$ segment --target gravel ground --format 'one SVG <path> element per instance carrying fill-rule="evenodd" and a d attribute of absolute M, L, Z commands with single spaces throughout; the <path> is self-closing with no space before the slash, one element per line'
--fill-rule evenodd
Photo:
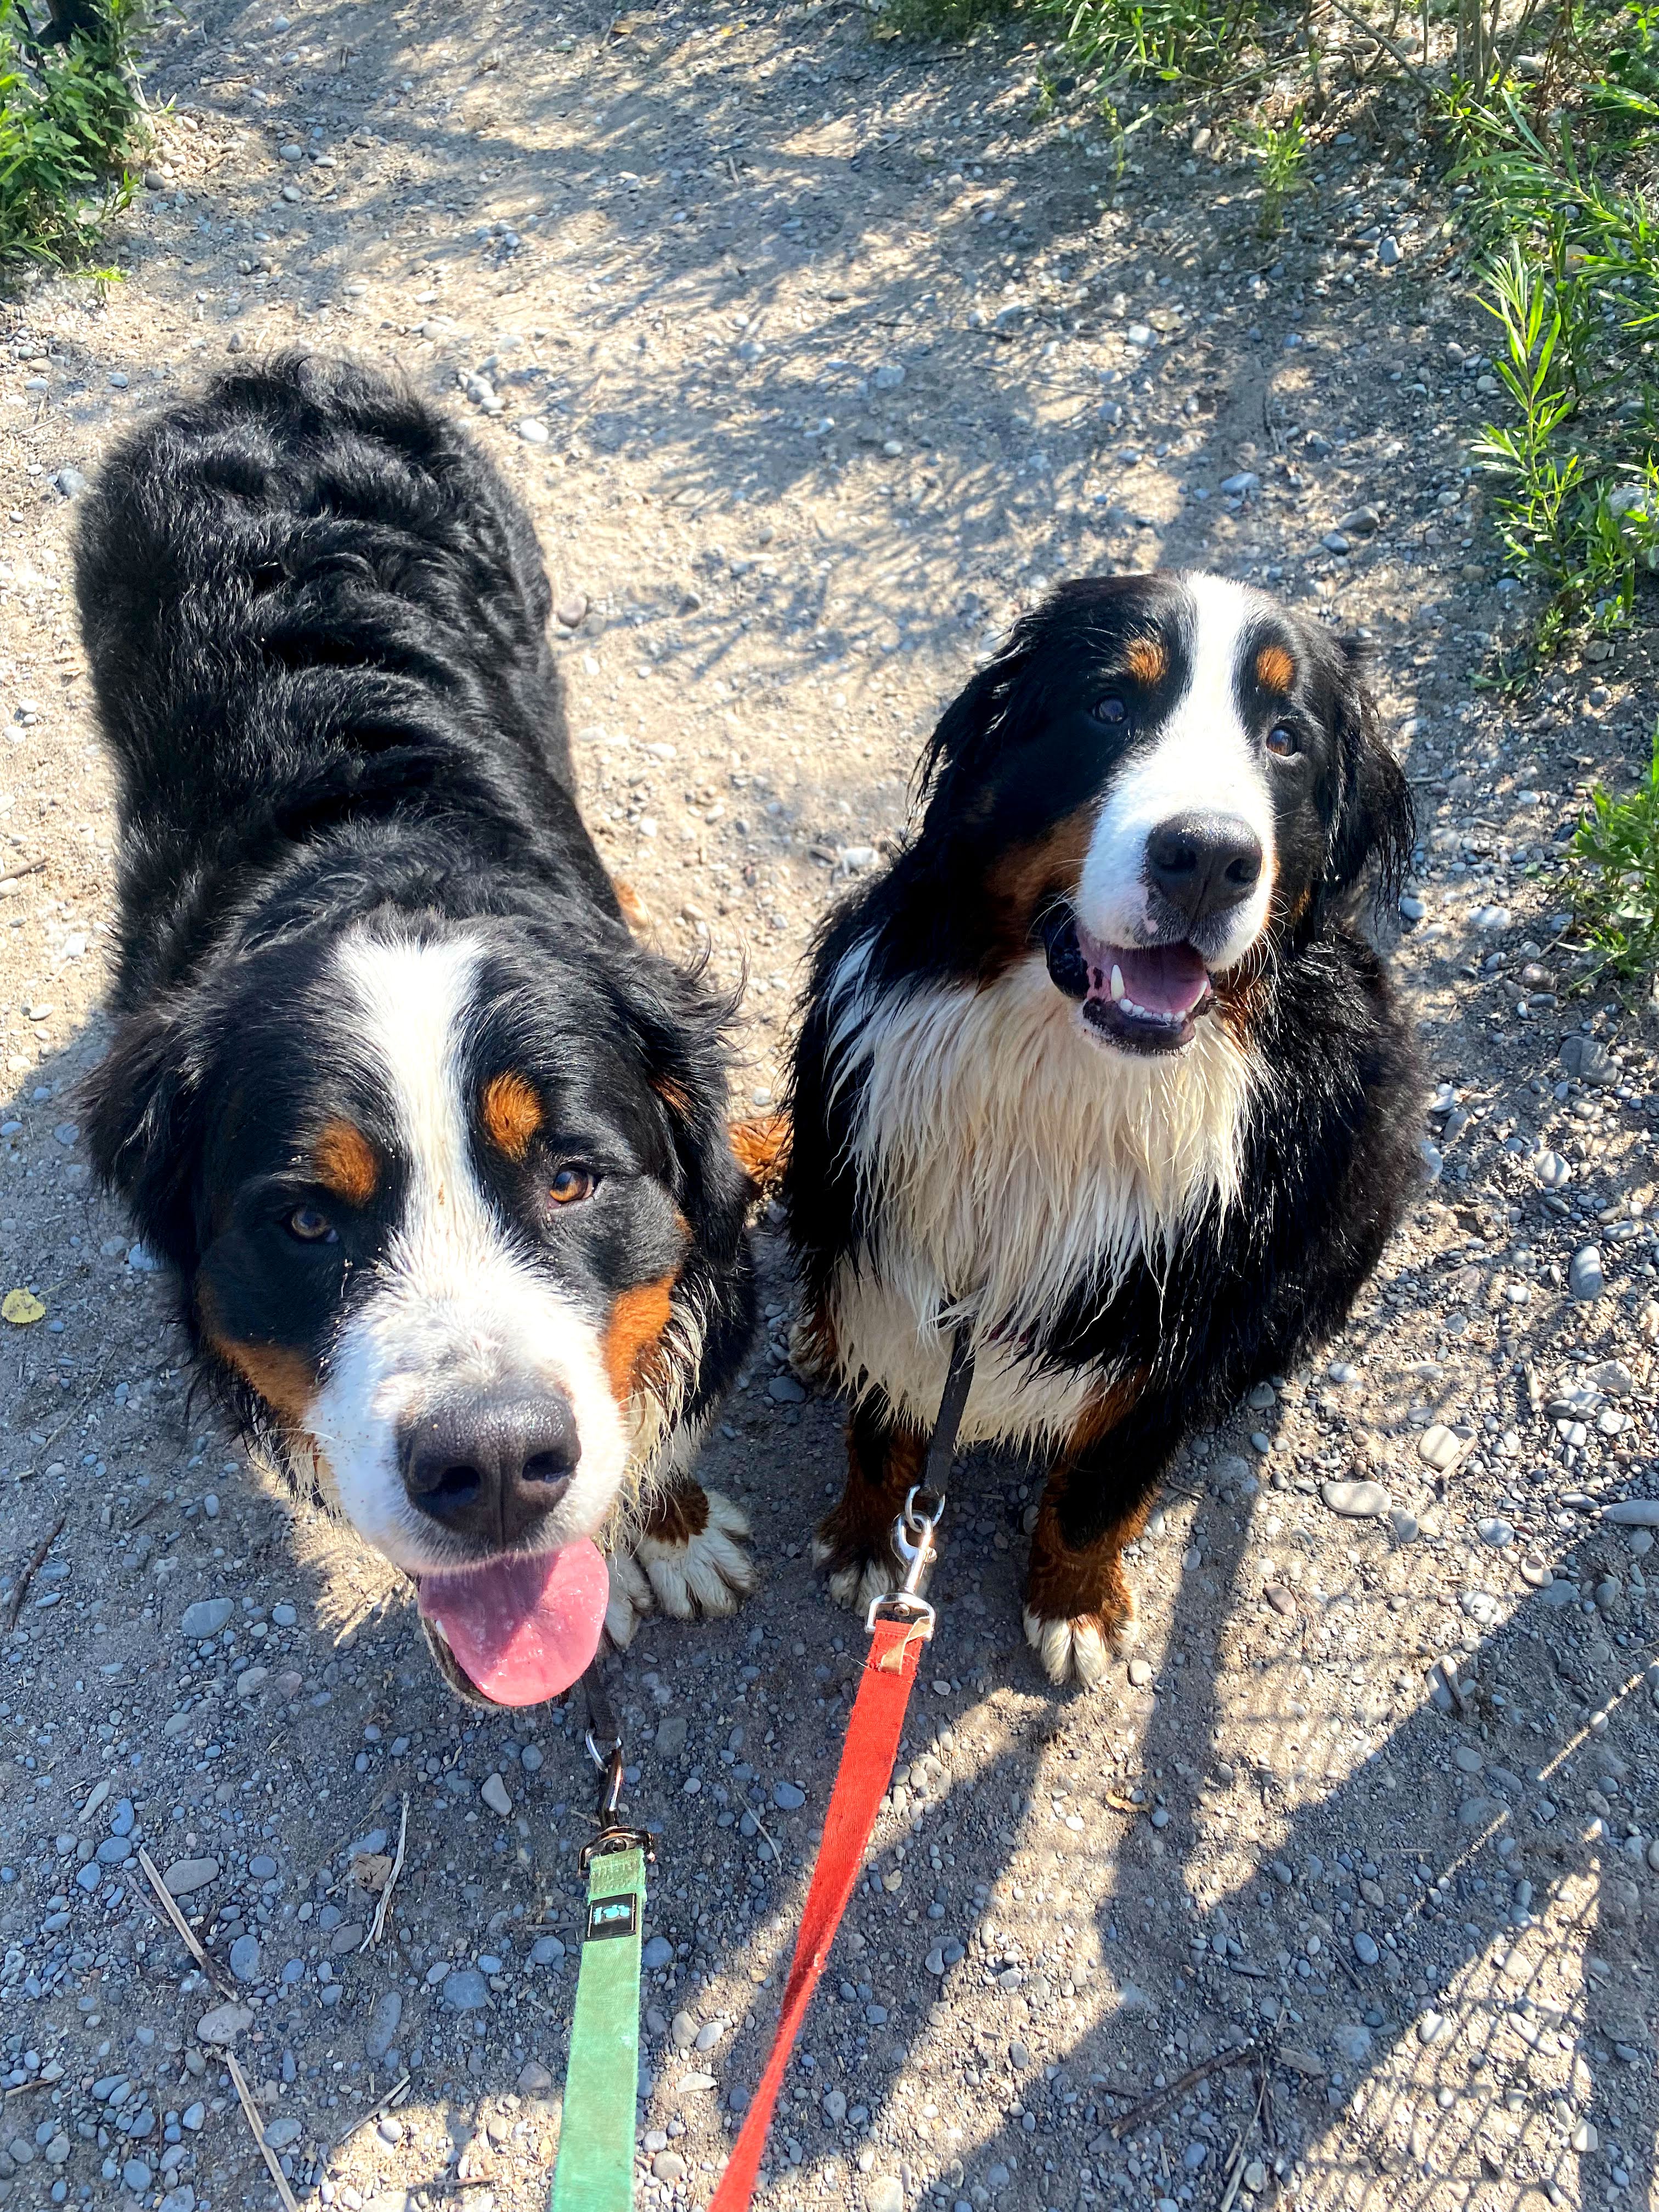
<path fill-rule="evenodd" d="M 543 2200 L 556 2135 L 591 1775 L 564 1708 L 482 1722 L 448 1699 L 400 1596 L 251 1472 L 188 1376 L 163 1285 L 88 1181 L 72 1086 L 97 1053 L 113 829 L 67 587 L 75 495 L 113 434 L 232 353 L 296 341 L 392 361 L 467 416 L 534 512 L 561 599 L 561 650 L 590 820 L 669 946 L 746 976 L 739 1101 L 770 1100 L 807 932 L 898 832 L 919 739 L 1011 615 L 1062 574 L 1186 562 L 1252 574 L 1376 640 L 1378 686 L 1420 798 L 1424 841 L 1397 950 L 1431 1064 L 1423 1197 L 1328 1364 L 1264 1389 L 1180 1466 L 1140 1553 L 1146 1655 L 1096 1696 L 1052 1694 L 1020 1638 L 1016 1589 L 1036 1481 L 1008 1461 L 970 1460 L 947 1518 L 941 1626 L 877 1841 L 772 2134 L 767 2208 L 1653 2205 L 1656 2184 L 1656 1683 L 1653 1643 L 1656 1024 L 1576 996 L 1558 848 L 1587 781 L 1625 782 L 1644 757 L 1651 675 L 1635 643 L 1512 697 L 1477 684 L 1529 611 L 1499 573 L 1462 459 L 1489 369 L 1405 111 L 1369 94 L 1327 114 L 1297 229 L 1263 246 L 1251 178 L 1220 140 L 1130 141 L 1121 171 L 1087 114 L 1039 96 L 1020 55 L 895 50 L 847 8 L 379 9 L 217 5 L 156 40 L 157 166 L 115 236 L 124 283 L 42 278 L 0 308 L 0 1288 L 30 1292 L 0 1327 L 0 2203 L 233 2209 L 276 2201 L 228 2068 L 234 2050 L 272 2152 L 301 2203 L 525 2209 Z M 773 1226 L 762 1224 L 769 1332 L 707 1464 L 754 1516 L 763 1589 L 732 1623 L 647 1626 L 618 1671 L 640 1814 L 663 1829 L 649 1926 L 640 2202 L 702 2206 L 757 2069 L 862 1643 L 810 1574 L 808 1529 L 840 1479 L 839 1415 L 787 1370 L 791 1289 Z M 154 1899 L 141 1847 L 212 1962 L 197 1966 Z M 381 1938 L 366 1942 L 407 1806 L 406 1850 Z"/>

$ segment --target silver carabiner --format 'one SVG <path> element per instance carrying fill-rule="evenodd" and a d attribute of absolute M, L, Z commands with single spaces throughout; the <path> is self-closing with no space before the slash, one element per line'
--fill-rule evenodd
<path fill-rule="evenodd" d="M 908 1492 L 904 1506 L 893 1528 L 893 1543 L 900 1557 L 906 1564 L 906 1572 L 898 1589 L 873 1600 L 866 1613 L 866 1631 L 872 1631 L 878 1617 L 908 1619 L 921 1624 L 925 1636 L 931 1638 L 936 1618 L 935 1608 L 919 1595 L 921 1580 L 937 1557 L 933 1537 L 944 1509 L 944 1497 L 932 1492 L 933 1511 L 917 1511 L 915 1501 L 922 1492 L 922 1486 L 915 1486 Z"/>

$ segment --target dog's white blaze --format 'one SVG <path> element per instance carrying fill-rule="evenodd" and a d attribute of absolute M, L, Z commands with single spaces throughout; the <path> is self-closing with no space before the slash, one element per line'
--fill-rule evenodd
<path fill-rule="evenodd" d="M 454 1563 L 440 1534 L 408 1501 L 398 1466 L 397 1432 L 434 1389 L 491 1389 L 510 1382 L 563 1393 L 574 1410 L 581 1454 L 569 1486 L 547 1526 L 547 1548 L 597 1533 L 612 1513 L 635 1441 L 607 1382 L 600 1334 L 603 1316 L 588 1312 L 526 1263 L 476 1176 L 460 1071 L 479 953 L 462 939 L 428 942 L 356 933 L 343 940 L 336 959 L 340 984 L 358 1011 L 358 1048 L 391 1101 L 408 1181 L 403 1211 L 368 1294 L 357 1298 L 338 1340 L 313 1422 L 342 1508 L 367 1540 L 408 1571 Z"/>
<path fill-rule="evenodd" d="M 1110 1378 L 1109 1370 L 1069 1372 L 1035 1365 L 1011 1348 L 1024 1332 L 1047 1325 L 1083 1283 L 1097 1283 L 1103 1298 L 1140 1256 L 1156 1269 L 1181 1231 L 1213 1200 L 1224 1209 L 1239 1201 L 1241 1153 L 1253 1093 L 1265 1078 L 1261 1064 L 1213 1017 L 1200 1020 L 1194 1042 L 1180 1054 L 1140 1057 L 1103 1050 L 1085 1031 L 1079 1010 L 1054 988 L 1041 954 L 1018 962 L 991 985 L 873 993 L 865 981 L 867 945 L 850 953 L 830 988 L 836 1012 L 828 1058 L 837 1086 L 863 1070 L 862 1103 L 850 1145 L 877 1224 L 878 1250 L 848 1255 L 833 1285 L 830 1310 L 843 1381 L 856 1389 L 874 1382 L 924 1425 L 933 1421 L 944 1382 L 949 1337 L 940 1310 L 955 1304 L 974 1313 L 976 1368 L 963 1427 L 963 1440 L 1054 1441 L 1067 1433 Z"/>
<path fill-rule="evenodd" d="M 1229 915 L 1213 942 L 1200 946 L 1211 969 L 1227 969 L 1244 956 L 1266 924 L 1274 878 L 1274 816 L 1266 770 L 1239 712 L 1236 682 L 1247 631 L 1261 608 L 1246 587 L 1212 574 L 1183 575 L 1181 586 L 1191 603 L 1192 659 L 1188 683 L 1147 752 L 1127 762 L 1104 796 L 1079 880 L 1075 909 L 1087 931 L 1105 944 L 1135 945 L 1152 935 L 1145 871 L 1146 839 L 1162 823 L 1195 811 L 1237 816 L 1249 825 L 1261 843 L 1264 864 L 1255 893 Z"/>

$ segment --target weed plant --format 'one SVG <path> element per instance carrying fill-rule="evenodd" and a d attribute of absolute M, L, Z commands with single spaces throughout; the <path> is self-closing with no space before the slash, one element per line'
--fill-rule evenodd
<path fill-rule="evenodd" d="M 1609 973 L 1626 981 L 1646 981 L 1659 966 L 1659 725 L 1656 725 L 1649 768 L 1641 783 L 1630 796 L 1615 800 L 1598 787 L 1574 841 L 1575 881 L 1572 889 L 1581 927 L 1589 939 L 1594 965 L 1584 984 Z"/>
<path fill-rule="evenodd" d="M 73 33 L 62 46 L 40 45 L 15 0 L 0 0 L 0 266 L 23 259 L 63 265 L 85 258 L 108 216 L 131 196 L 127 165 L 146 141 L 144 110 L 133 66 L 133 45 L 138 28 L 139 0 L 106 0 L 97 29 Z"/>
<path fill-rule="evenodd" d="M 1250 128 L 1244 141 L 1261 167 L 1262 190 L 1257 228 L 1263 240 L 1277 237 L 1283 228 L 1286 201 L 1307 186 L 1306 166 L 1311 148 L 1299 110 L 1284 126 L 1264 123 Z"/>

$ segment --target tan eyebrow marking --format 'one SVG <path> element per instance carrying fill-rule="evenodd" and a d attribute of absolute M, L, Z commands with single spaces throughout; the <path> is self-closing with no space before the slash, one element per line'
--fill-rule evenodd
<path fill-rule="evenodd" d="M 1137 640 L 1129 647 L 1124 664 L 1126 672 L 1138 682 L 1150 685 L 1159 682 L 1168 672 L 1170 656 L 1162 638 L 1150 637 Z"/>
<path fill-rule="evenodd" d="M 348 1121 L 335 1118 L 325 1125 L 312 1149 L 312 1167 L 317 1181 L 328 1191 L 354 1206 L 364 1206 L 374 1196 L 379 1183 L 380 1164 L 374 1151 L 363 1133 Z"/>
<path fill-rule="evenodd" d="M 484 1087 L 482 1097 L 482 1116 L 486 1134 L 496 1149 L 514 1163 L 522 1162 L 544 1119 L 542 1104 L 533 1087 L 523 1075 L 510 1072 L 494 1076 Z"/>
<path fill-rule="evenodd" d="M 1259 681 L 1267 689 L 1280 695 L 1289 694 L 1295 676 L 1295 665 L 1290 653 L 1282 645 L 1269 643 L 1261 648 L 1256 657 L 1255 672 Z"/>

